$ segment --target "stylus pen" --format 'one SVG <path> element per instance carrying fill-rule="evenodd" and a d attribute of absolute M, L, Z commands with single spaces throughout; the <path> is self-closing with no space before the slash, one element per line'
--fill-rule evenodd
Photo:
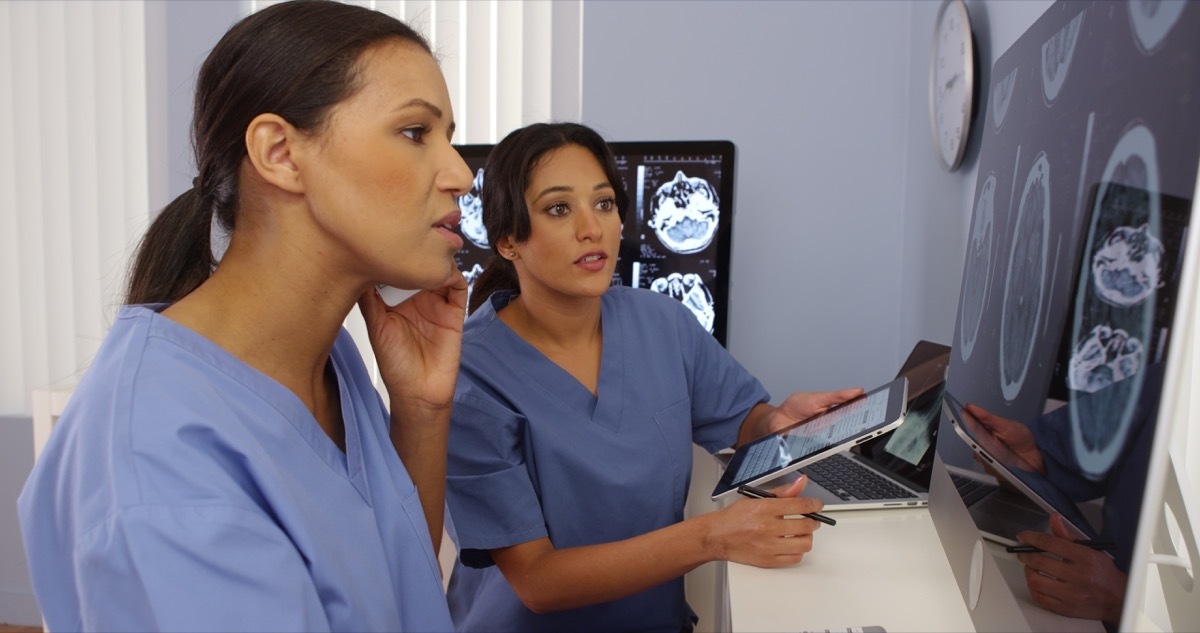
<path fill-rule="evenodd" d="M 749 485 L 742 485 L 736 490 L 741 494 L 748 497 L 757 499 L 774 498 L 777 496 L 772 493 Z M 831 526 L 836 524 L 836 520 L 819 513 L 804 513 L 803 516 Z"/>
<path fill-rule="evenodd" d="M 1116 548 L 1116 543 L 1090 540 L 1075 541 L 1076 544 L 1083 545 L 1095 550 L 1108 552 Z M 1006 552 L 1013 553 L 1040 553 L 1045 551 L 1033 545 L 1017 545 L 1015 546 L 1006 546 Z"/>

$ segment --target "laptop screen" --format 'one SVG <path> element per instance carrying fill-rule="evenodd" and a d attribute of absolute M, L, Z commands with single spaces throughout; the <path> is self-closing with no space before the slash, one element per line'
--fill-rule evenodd
<path fill-rule="evenodd" d="M 910 384 L 908 410 L 902 425 L 893 431 L 864 443 L 854 449 L 861 456 L 869 460 L 882 469 L 900 478 L 915 488 L 928 490 L 935 450 L 950 347 L 920 340 L 897 375 L 908 377 Z"/>

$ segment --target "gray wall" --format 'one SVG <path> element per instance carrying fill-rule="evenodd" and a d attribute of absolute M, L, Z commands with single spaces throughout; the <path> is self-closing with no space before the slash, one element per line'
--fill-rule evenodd
<path fill-rule="evenodd" d="M 937 1 L 834 2 L 716 1 L 690 3 L 624 0 L 584 3 L 583 120 L 613 140 L 729 138 L 738 146 L 729 349 L 779 399 L 792 391 L 877 385 L 893 375 L 916 342 L 922 338 L 949 344 L 953 333 L 978 143 L 974 138 L 964 166 L 951 174 L 936 163 L 928 120 L 928 71 Z M 993 41 L 1007 47 L 1050 3 L 1038 2 L 969 2 L 985 70 L 994 60 Z"/>
<path fill-rule="evenodd" d="M 31 418 L 22 416 L 0 416 L 0 509 L 0 558 L 0 623 L 29 624 L 40 624 L 40 617 L 31 587 L 18 524 L 16 517 L 16 500 L 33 463 L 33 435 Z"/>

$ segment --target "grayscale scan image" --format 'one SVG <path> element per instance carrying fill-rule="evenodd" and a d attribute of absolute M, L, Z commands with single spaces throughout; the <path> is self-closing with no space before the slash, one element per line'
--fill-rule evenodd
<path fill-rule="evenodd" d="M 463 217 L 460 225 L 463 236 L 480 249 L 487 249 L 489 245 L 482 215 L 482 203 L 480 197 L 484 180 L 484 170 L 480 167 L 476 172 L 470 191 L 458 198 L 458 205 Z"/>
<path fill-rule="evenodd" d="M 995 174 L 989 174 L 978 196 L 975 206 L 968 249 L 963 289 L 964 295 L 961 300 L 960 353 L 964 362 L 970 358 L 979 332 L 981 319 L 985 305 L 992 260 L 996 179 Z"/>
<path fill-rule="evenodd" d="M 1000 367 L 1001 389 L 1006 400 L 1014 400 L 1021 391 L 1035 345 L 1046 282 L 1050 216 L 1050 165 L 1044 153 L 1037 156 L 1026 180 L 1014 229 L 1008 261 L 1000 339 Z"/>
<path fill-rule="evenodd" d="M 677 171 L 673 179 L 661 185 L 653 195 L 651 203 L 651 217 L 648 224 L 665 247 L 676 253 L 687 254 L 698 252 L 708 247 L 717 231 L 720 213 L 720 202 L 716 190 L 703 178 L 689 177 L 682 171 Z"/>
<path fill-rule="evenodd" d="M 653 280 L 649 286 L 652 290 L 671 297 L 679 301 L 692 312 L 700 323 L 709 333 L 713 333 L 715 317 L 715 309 L 713 296 L 699 275 L 691 274 L 671 273 L 665 277 L 660 277 Z"/>
<path fill-rule="evenodd" d="M 1132 28 L 1139 46 L 1143 52 L 1148 53 L 1155 51 L 1166 35 L 1172 29 L 1184 10 L 1185 0 L 1132 0 L 1127 4 Z"/>
<path fill-rule="evenodd" d="M 1057 97 L 1065 81 L 1069 71 L 1077 39 L 1084 16 L 1083 10 L 1042 46 L 1042 62 L 1041 71 L 1044 94 L 1047 102 L 1053 102 Z"/>
<path fill-rule="evenodd" d="M 993 129 L 998 132 L 1003 125 L 1009 104 L 1011 100 L 1016 83 L 1017 75 L 1016 69 L 1014 69 L 995 84 L 992 89 L 993 119 Z"/>
<path fill-rule="evenodd" d="M 1160 197 L 1151 193 L 1160 190 L 1155 136 L 1144 125 L 1134 124 L 1120 137 L 1109 158 L 1097 189 L 1079 273 L 1072 332 L 1077 343 L 1068 364 L 1068 385 L 1077 397 L 1079 405 L 1072 408 L 1072 441 L 1081 466 L 1087 474 L 1098 477 L 1106 473 L 1119 452 L 1133 417 L 1147 354 L 1154 332 L 1155 293 L 1161 284 L 1164 249 L 1160 236 L 1163 224 Z"/>

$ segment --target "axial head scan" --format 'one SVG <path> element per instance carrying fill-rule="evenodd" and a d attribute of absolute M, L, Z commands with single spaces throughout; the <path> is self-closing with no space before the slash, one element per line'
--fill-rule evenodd
<path fill-rule="evenodd" d="M 648 224 L 652 228 L 659 239 L 668 249 L 681 254 L 695 253 L 707 247 L 711 242 L 718 228 L 720 203 L 716 190 L 704 179 L 695 177 L 689 178 L 681 171 L 677 171 L 674 179 L 660 186 L 652 197 L 652 216 Z"/>

